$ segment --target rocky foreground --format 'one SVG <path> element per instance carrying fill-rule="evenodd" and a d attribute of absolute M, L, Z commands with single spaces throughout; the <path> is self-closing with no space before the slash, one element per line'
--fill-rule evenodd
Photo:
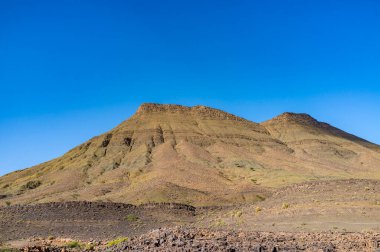
<path fill-rule="evenodd" d="M 195 207 L 172 203 L 153 204 L 154 203 L 137 206 L 128 204 L 104 202 L 87 202 L 59 202 L 30 205 L 17 205 L 5 207 L 0 207 L 0 243 L 15 240 L 23 240 L 32 237 L 62 237 L 82 241 L 96 240 L 100 241 L 113 239 L 118 237 L 125 236 L 131 237 L 140 235 L 161 227 L 175 226 L 176 222 L 186 223 L 191 221 L 194 217 Z"/>
<path fill-rule="evenodd" d="M 269 209 L 270 204 L 263 206 L 264 210 L 257 212 L 241 206 L 237 208 L 195 208 L 191 206 L 171 203 L 163 204 L 148 204 L 137 206 L 125 204 L 105 202 L 63 202 L 32 205 L 17 205 L 5 207 L 0 207 L 0 252 L 5 248 L 11 248 L 26 251 L 112 251 L 246 251 L 330 251 L 380 252 L 380 232 L 376 229 L 351 232 L 337 227 L 331 231 L 317 232 L 313 223 L 309 222 L 295 231 L 291 229 L 283 230 L 267 230 L 253 227 L 243 223 L 257 223 L 260 219 L 265 221 L 265 217 L 275 213 Z M 298 207 L 293 206 L 283 210 L 282 215 L 288 221 L 294 221 L 294 217 L 286 215 L 290 210 Z M 367 219 L 371 223 L 378 223 L 376 211 L 372 213 L 372 219 Z M 274 223 L 271 219 L 267 224 Z M 326 231 L 329 226 L 326 221 Z M 345 222 L 350 223 L 347 218 Z M 257 217 L 252 218 L 252 214 Z M 236 222 L 231 222 L 231 218 Z M 277 227 L 278 222 L 273 228 Z"/>
<path fill-rule="evenodd" d="M 172 228 L 163 228 L 154 230 L 146 234 L 112 245 L 106 243 L 95 246 L 84 246 L 76 248 L 66 248 L 55 246 L 37 246 L 24 248 L 23 251 L 74 251 L 83 250 L 108 251 L 112 252 L 123 251 L 253 251 L 262 252 L 267 251 L 271 252 L 278 251 L 321 251 L 325 252 L 342 251 L 369 252 L 380 251 L 380 233 L 334 233 L 330 232 L 322 233 L 309 233 L 253 232 L 219 231 L 207 229 L 200 229 L 177 227 Z"/>
<path fill-rule="evenodd" d="M 159 229 L 126 242 L 121 243 L 116 246 L 106 249 L 109 251 L 120 251 L 131 250 L 140 251 L 144 250 L 161 251 L 175 250 L 184 251 L 327 251 L 380 251 L 380 234 L 346 233 L 297 233 L 247 232 L 225 231 L 213 231 L 206 229 L 196 229 L 173 228 L 169 229 Z"/>

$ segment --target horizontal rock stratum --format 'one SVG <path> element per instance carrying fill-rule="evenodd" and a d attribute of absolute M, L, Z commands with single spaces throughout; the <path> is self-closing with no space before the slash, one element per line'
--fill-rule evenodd
<path fill-rule="evenodd" d="M 93 138 L 55 159 L 24 170 L 11 173 L 0 178 L 0 202 L 22 203 L 26 204 L 59 201 L 83 200 L 92 201 L 98 200 L 139 204 L 149 202 L 174 202 L 195 205 L 225 205 L 235 203 L 251 203 L 272 193 L 275 188 L 312 180 L 355 179 L 380 179 L 380 146 L 340 130 L 326 123 L 320 122 L 306 114 L 285 113 L 263 123 L 256 123 L 220 110 L 202 106 L 191 107 L 176 105 L 164 105 L 147 103 L 140 106 L 133 116 L 108 132 Z"/>

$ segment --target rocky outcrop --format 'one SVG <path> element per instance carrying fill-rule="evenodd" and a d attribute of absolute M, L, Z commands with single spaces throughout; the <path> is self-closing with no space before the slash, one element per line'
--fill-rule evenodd
<path fill-rule="evenodd" d="M 309 115 L 305 113 L 296 113 L 286 112 L 270 120 L 263 123 L 263 124 L 267 124 L 285 122 L 289 122 L 302 124 L 312 126 L 319 126 L 320 124 L 318 121 Z"/>
<path fill-rule="evenodd" d="M 187 106 L 168 104 L 143 103 L 137 110 L 136 115 L 144 115 L 144 114 L 148 115 L 152 113 L 158 113 L 165 114 L 165 113 L 190 115 L 197 116 L 202 118 L 215 119 L 224 120 L 247 121 L 246 119 L 239 117 L 221 110 L 216 109 L 205 106 L 200 105 L 191 107 Z"/>

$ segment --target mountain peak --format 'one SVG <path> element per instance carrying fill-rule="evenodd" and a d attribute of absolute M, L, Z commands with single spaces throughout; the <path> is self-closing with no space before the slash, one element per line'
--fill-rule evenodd
<path fill-rule="evenodd" d="M 300 113 L 284 112 L 278 116 L 265 122 L 266 124 L 270 123 L 289 122 L 296 123 L 306 125 L 318 125 L 321 123 L 319 122 L 308 114 L 304 113 Z"/>

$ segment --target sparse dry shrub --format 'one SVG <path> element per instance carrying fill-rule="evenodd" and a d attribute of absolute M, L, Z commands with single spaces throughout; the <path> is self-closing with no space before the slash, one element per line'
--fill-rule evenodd
<path fill-rule="evenodd" d="M 70 241 L 72 242 L 68 242 L 65 246 L 69 248 L 80 248 L 81 246 L 81 244 L 77 241 Z"/>
<path fill-rule="evenodd" d="M 139 218 L 136 216 L 132 214 L 128 214 L 126 218 L 124 218 L 128 221 L 137 221 Z"/>
<path fill-rule="evenodd" d="M 226 224 L 224 220 L 220 219 L 216 221 L 215 226 L 220 227 L 221 226 L 225 226 Z"/>
<path fill-rule="evenodd" d="M 119 238 L 118 238 L 114 240 L 110 241 L 107 243 L 107 247 L 109 247 L 114 246 L 123 242 L 125 242 L 129 240 L 129 238 L 127 237 L 121 237 Z"/>
<path fill-rule="evenodd" d="M 22 192 L 23 191 L 26 190 L 30 190 L 34 189 L 38 187 L 42 184 L 41 181 L 37 180 L 35 181 L 30 181 L 26 183 L 26 184 L 21 187 Z"/>
<path fill-rule="evenodd" d="M 242 211 L 238 211 L 235 213 L 235 217 L 238 218 L 242 216 Z"/>
<path fill-rule="evenodd" d="M 290 207 L 291 206 L 287 203 L 283 203 L 282 205 L 282 209 L 286 209 Z"/>
<path fill-rule="evenodd" d="M 78 199 L 80 195 L 76 193 L 71 195 L 73 199 Z"/>
<path fill-rule="evenodd" d="M 265 197 L 260 195 L 256 195 L 256 198 L 260 200 L 260 201 L 264 201 L 265 199 Z"/>
<path fill-rule="evenodd" d="M 93 251 L 95 248 L 94 244 L 90 243 L 89 243 L 85 245 L 84 250 L 87 251 Z"/>

